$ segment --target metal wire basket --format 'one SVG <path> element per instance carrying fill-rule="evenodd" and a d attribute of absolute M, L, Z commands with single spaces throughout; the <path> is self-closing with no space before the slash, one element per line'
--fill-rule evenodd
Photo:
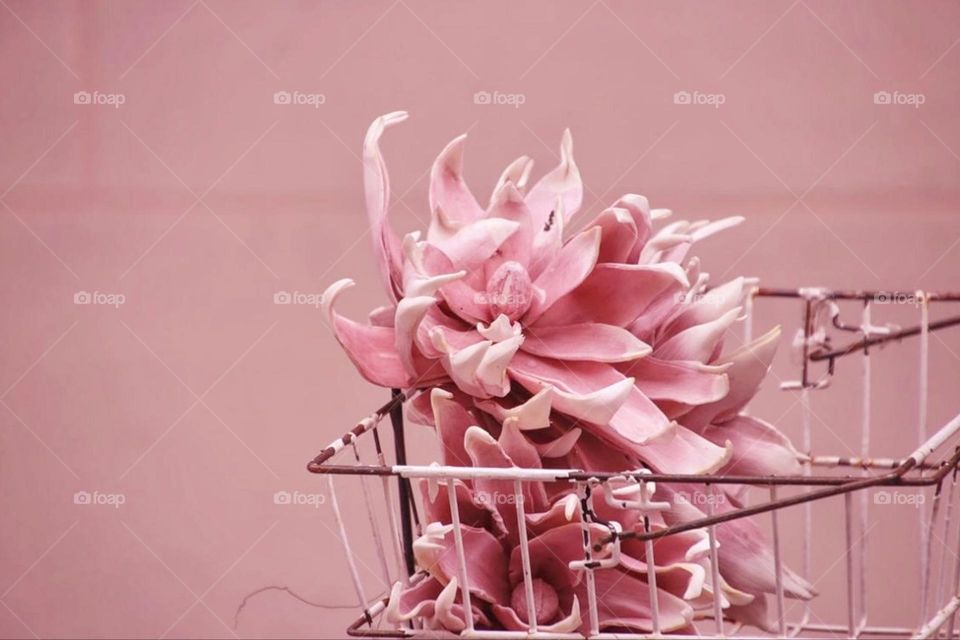
<path fill-rule="evenodd" d="M 646 638 L 663 636 L 657 599 L 654 541 L 691 530 L 707 531 L 714 584 L 719 584 L 716 526 L 739 518 L 769 517 L 776 577 L 775 609 L 776 637 L 955 637 L 955 616 L 960 604 L 960 526 L 950 526 L 960 493 L 956 491 L 960 452 L 953 439 L 960 430 L 959 414 L 928 437 L 925 431 L 929 333 L 960 324 L 960 315 L 930 322 L 929 308 L 933 302 L 960 302 L 960 293 L 753 288 L 746 304 L 745 337 L 750 337 L 754 299 L 793 298 L 801 302 L 801 326 L 796 342 L 801 354 L 799 380 L 781 384 L 781 388 L 798 390 L 804 411 L 801 476 L 675 475 L 634 469 L 613 474 L 572 469 L 483 468 L 407 464 L 403 426 L 403 403 L 419 391 L 394 389 L 392 399 L 323 450 L 306 466 L 311 473 L 327 475 L 329 496 L 357 597 L 360 616 L 347 630 L 348 635 L 367 637 L 458 637 L 452 633 L 384 623 L 388 594 L 367 597 L 336 494 L 335 475 L 359 476 L 385 584 L 423 580 L 414 563 L 413 542 L 422 525 L 410 480 L 470 480 L 481 478 L 512 481 L 528 610 L 534 612 L 528 538 L 523 503 L 525 482 L 567 482 L 575 487 L 584 531 L 583 559 L 569 564 L 572 570 L 583 571 L 588 593 L 584 609 L 590 638 Z M 869 362 L 873 347 L 915 336 L 920 340 L 920 413 L 916 449 L 897 459 L 870 457 L 869 419 L 863 420 L 860 457 L 811 455 L 810 393 L 829 386 L 840 358 L 863 353 L 865 389 L 869 389 Z M 922 619 L 914 626 L 871 626 L 866 605 L 866 546 L 870 531 L 867 495 L 880 487 L 895 501 L 899 491 L 925 491 L 924 508 L 917 509 L 921 534 L 915 561 L 921 576 L 920 608 Z M 801 574 L 810 576 L 812 503 L 842 495 L 844 519 L 842 540 L 846 543 L 846 619 L 835 623 L 813 622 L 808 603 L 796 620 L 789 620 L 784 602 L 782 510 L 802 504 Z M 717 514 L 707 499 L 707 517 L 662 528 L 623 531 L 618 522 L 600 519 L 593 508 L 598 486 L 636 485 L 639 500 L 612 500 L 610 491 L 602 491 L 603 498 L 617 508 L 646 515 L 661 507 L 655 501 L 656 483 L 696 485 L 710 496 L 723 485 L 748 485 L 768 494 L 765 501 Z M 603 632 L 598 627 L 596 573 L 618 565 L 621 542 L 632 538 L 645 543 L 652 633 Z M 474 621 L 456 491 L 448 491 L 466 628 L 459 637 L 494 639 L 563 637 L 584 638 L 582 634 L 551 634 L 538 630 L 535 611 L 525 632 L 478 629 Z M 714 590 L 712 611 L 696 623 L 697 636 L 669 634 L 673 637 L 724 637 L 765 635 L 724 618 L 719 588 Z M 920 323 L 904 329 L 871 325 L 871 306 L 890 301 L 911 301 L 919 309 Z M 381 532 L 374 519 L 371 493 L 363 478 L 380 477 L 389 530 Z M 378 427 L 388 415 L 392 424 L 395 464 L 388 464 Z M 860 301 L 862 315 L 857 323 L 844 322 L 836 301 Z M 593 540 L 587 531 L 588 523 L 598 523 L 610 529 L 604 540 Z M 362 464 L 361 446 L 372 439 L 376 464 Z M 334 458 L 346 448 L 354 452 L 354 464 L 334 464 Z M 852 338 L 837 347 L 832 341 L 846 331 Z M 391 571 L 387 555 L 393 555 L 394 567 Z"/>

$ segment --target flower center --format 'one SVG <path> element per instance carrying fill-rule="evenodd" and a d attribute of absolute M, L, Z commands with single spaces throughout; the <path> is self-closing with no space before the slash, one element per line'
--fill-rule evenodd
<path fill-rule="evenodd" d="M 530 277 L 526 270 L 520 263 L 513 261 L 506 261 L 499 266 L 488 279 L 486 293 L 488 302 L 495 318 L 503 313 L 512 321 L 517 320 L 527 311 L 532 301 L 532 287 Z"/>
<path fill-rule="evenodd" d="M 539 578 L 535 578 L 532 582 L 534 598 L 534 607 L 538 623 L 551 623 L 559 612 L 559 602 L 557 592 L 550 584 Z M 529 624 L 526 592 L 524 582 L 520 581 L 514 588 L 511 595 L 511 606 L 521 620 Z"/>

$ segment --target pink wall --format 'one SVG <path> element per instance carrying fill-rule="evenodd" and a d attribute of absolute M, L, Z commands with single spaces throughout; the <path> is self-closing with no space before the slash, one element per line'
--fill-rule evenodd
<path fill-rule="evenodd" d="M 317 509 L 273 504 L 276 490 L 320 493 L 326 486 L 302 468 L 309 457 L 386 397 L 359 380 L 312 307 L 273 305 L 277 290 L 318 293 L 338 277 L 358 280 L 344 307 L 357 316 L 381 301 L 364 226 L 358 154 L 367 123 L 380 113 L 405 108 L 413 117 L 385 139 L 400 229 L 412 229 L 427 217 L 424 173 L 447 140 L 469 128 L 468 173 L 478 194 L 489 192 L 503 164 L 524 152 L 551 167 L 562 127 L 572 127 L 591 214 L 628 190 L 689 217 L 745 214 L 748 222 L 700 251 L 714 275 L 759 275 L 766 284 L 959 289 L 960 7 L 955 3 L 827 2 L 599 3 L 288 2 L 265 5 L 249 2 L 6 2 L 0 6 L 0 56 L 5 95 L 0 106 L 0 204 L 0 301 L 0 636 L 339 636 L 355 610 L 316 610 L 276 592 L 252 599 L 234 629 L 233 613 L 244 594 L 267 584 L 289 586 L 310 599 L 334 605 L 353 603 L 329 502 Z M 917 571 L 887 559 L 915 546 L 915 509 L 874 509 L 870 608 L 880 624 L 912 624 Z M 914 442 L 916 345 L 906 342 L 877 356 L 876 455 L 899 456 Z M 836 388 L 817 397 L 817 451 L 847 455 L 858 443 L 857 361 L 845 362 Z M 823 620 L 843 620 L 839 502 L 820 504 L 814 576 L 823 595 L 813 610 Z M 956 412 L 960 330 L 934 339 L 931 426 Z M 799 411 L 793 396 L 775 390 L 776 379 L 792 377 L 795 366 L 785 348 L 755 411 L 798 435 Z M 356 483 L 342 481 L 348 519 L 359 532 L 365 526 Z M 760 318 L 796 327 L 796 305 L 764 302 Z M 74 505 L 77 490 L 124 495 L 123 506 Z M 321 106 L 273 104 L 276 90 L 324 95 Z M 124 295 L 120 307 L 73 304 L 77 291 Z M 123 94 L 122 106 L 73 104 L 77 91 Z M 473 104 L 478 90 L 523 95 L 521 106 Z M 673 104 L 677 91 L 723 96 L 720 106 Z M 922 106 L 874 104 L 876 91 L 922 96 Z M 910 325 L 914 309 L 889 307 L 877 314 Z M 365 564 L 376 566 L 367 534 L 355 540 Z M 795 562 L 798 530 L 790 515 L 790 559 Z M 423 432 L 414 435 L 414 451 L 428 458 Z M 371 595 L 376 576 L 363 569 Z"/>

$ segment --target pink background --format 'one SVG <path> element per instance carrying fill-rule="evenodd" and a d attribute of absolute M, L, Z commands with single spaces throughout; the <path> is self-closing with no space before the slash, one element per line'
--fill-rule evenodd
<path fill-rule="evenodd" d="M 275 292 L 318 293 L 340 276 L 358 280 L 343 309 L 357 317 L 382 301 L 366 233 L 358 153 L 366 125 L 379 114 L 405 108 L 413 117 L 385 138 L 398 229 L 420 228 L 427 217 L 425 171 L 447 140 L 469 129 L 467 172 L 477 194 L 485 198 L 503 165 L 524 152 L 535 157 L 538 171 L 553 165 L 562 127 L 571 127 L 587 190 L 584 218 L 626 192 L 638 192 L 690 219 L 743 213 L 748 222 L 699 250 L 717 282 L 737 274 L 760 276 L 766 285 L 959 289 L 960 5 L 950 2 L 846 2 L 581 3 L 323 2 L 33 2 L 2 0 L 0 10 L 0 66 L 5 94 L 0 109 L 0 309 L 0 636 L 338 637 L 357 611 L 314 609 L 276 591 L 251 600 L 234 628 L 234 612 L 244 595 L 266 585 L 288 586 L 308 599 L 334 606 L 354 603 L 330 508 L 273 504 L 274 491 L 324 492 L 326 483 L 303 470 L 311 456 L 387 397 L 356 376 L 312 306 L 272 304 Z M 916 508 L 901 506 L 872 509 L 870 611 L 879 624 L 914 624 Z M 917 368 L 915 341 L 876 354 L 874 454 L 900 457 L 914 444 Z M 859 362 L 844 360 L 835 389 L 816 395 L 815 452 L 848 455 L 859 446 Z M 813 579 L 823 594 L 813 611 L 823 621 L 844 621 L 841 502 L 819 504 Z M 931 429 L 957 412 L 960 330 L 933 337 Z M 795 395 L 775 388 L 797 370 L 785 345 L 754 411 L 797 437 L 800 417 Z M 355 480 L 338 484 L 370 596 L 378 591 L 373 554 Z M 783 322 L 788 340 L 798 323 L 797 303 L 760 302 L 758 327 Z M 79 91 L 124 94 L 123 106 L 74 104 L 72 95 Z M 873 104 L 877 90 L 925 96 L 921 107 Z M 79 291 L 123 294 L 122 307 L 73 304 Z M 124 495 L 122 507 L 73 504 L 76 491 Z M 321 107 L 273 104 L 280 90 L 325 96 Z M 473 104 L 477 91 L 524 95 L 521 107 Z M 673 104 L 677 91 L 724 95 L 721 107 Z M 917 321 L 913 306 L 878 307 L 874 316 L 907 325 Z M 797 563 L 799 528 L 789 515 L 788 560 Z M 429 460 L 429 442 L 422 430 L 411 435 L 415 456 Z"/>

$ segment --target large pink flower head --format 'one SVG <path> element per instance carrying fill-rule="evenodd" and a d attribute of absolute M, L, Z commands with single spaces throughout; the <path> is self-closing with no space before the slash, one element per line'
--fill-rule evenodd
<path fill-rule="evenodd" d="M 569 131 L 563 135 L 560 164 L 530 186 L 531 160 L 522 156 L 504 170 L 486 207 L 480 206 L 462 176 L 465 135 L 454 139 L 441 153 L 432 167 L 429 194 L 431 222 L 425 235 L 416 232 L 399 239 L 388 223 L 389 182 L 379 143 L 385 129 L 406 119 L 406 113 L 396 112 L 378 118 L 369 128 L 363 149 L 367 209 L 382 278 L 391 303 L 372 312 L 369 324 L 356 323 L 333 312 L 336 299 L 353 282 L 341 279 L 325 292 L 324 307 L 335 333 L 361 374 L 376 385 L 406 389 L 445 385 L 496 414 L 544 393 L 548 407 L 608 445 L 628 453 L 630 458 L 664 472 L 699 473 L 720 469 L 732 456 L 730 432 L 702 433 L 715 418 L 730 419 L 753 394 L 768 365 L 775 334 L 731 353 L 724 353 L 724 340 L 741 311 L 746 288 L 740 278 L 703 294 L 708 282 L 696 258 L 686 258 L 692 244 L 741 221 L 737 218 L 699 222 L 676 221 L 655 231 L 653 222 L 671 212 L 651 209 L 643 196 L 625 195 L 577 232 L 570 231 L 584 193 Z"/>

